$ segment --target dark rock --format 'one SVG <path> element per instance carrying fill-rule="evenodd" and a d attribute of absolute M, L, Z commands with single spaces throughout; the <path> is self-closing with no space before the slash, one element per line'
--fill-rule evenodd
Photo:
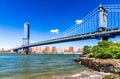
<path fill-rule="evenodd" d="M 118 59 L 100 59 L 90 58 L 83 57 L 73 60 L 76 62 L 81 62 L 81 64 L 85 65 L 92 69 L 99 70 L 97 71 L 109 72 L 116 73 L 120 73 L 120 60 Z"/>

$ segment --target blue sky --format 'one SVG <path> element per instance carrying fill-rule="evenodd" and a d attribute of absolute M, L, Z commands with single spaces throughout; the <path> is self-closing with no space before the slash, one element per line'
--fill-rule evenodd
<path fill-rule="evenodd" d="M 23 32 L 23 28 L 24 22 L 28 21 L 30 24 L 30 28 L 31 34 L 30 39 L 31 37 L 31 42 L 36 42 L 44 40 L 51 39 L 53 36 L 54 38 L 55 33 L 50 33 L 50 30 L 58 29 L 59 31 L 59 33 L 58 34 L 64 31 L 71 26 L 75 24 L 75 20 L 83 18 L 86 15 L 97 7 L 98 7 L 100 3 L 103 4 L 119 4 L 120 2 L 119 0 L 0 0 L 0 48 L 12 48 L 18 46 L 19 46 L 22 44 Z M 94 39 L 92 40 L 87 40 L 74 42 L 58 44 L 55 44 L 56 46 L 66 48 L 72 45 L 73 46 L 74 46 L 77 48 L 87 44 L 89 45 L 93 45 L 97 43 L 99 41 Z M 118 40 L 117 37 L 116 40 Z"/>

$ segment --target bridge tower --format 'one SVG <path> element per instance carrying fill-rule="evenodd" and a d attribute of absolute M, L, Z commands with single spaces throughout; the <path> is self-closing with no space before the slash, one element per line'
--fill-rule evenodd
<path fill-rule="evenodd" d="M 107 11 L 100 3 L 99 8 L 99 26 L 98 31 L 106 31 L 107 29 Z M 102 40 L 108 40 L 109 37 L 108 36 L 104 36 L 103 35 Z"/>
<path fill-rule="evenodd" d="M 107 28 L 107 11 L 100 3 L 99 10 L 99 26 L 98 31 L 105 31 Z"/>
<path fill-rule="evenodd" d="M 29 43 L 30 37 L 30 23 L 26 22 L 24 24 L 24 32 L 23 45 L 21 46 L 25 46 L 29 45 L 30 41 Z M 23 48 L 23 50 L 27 55 L 29 52 L 29 47 L 25 48 Z"/>
<path fill-rule="evenodd" d="M 23 45 L 29 45 L 30 35 L 30 25 L 27 21 L 25 24 L 24 22 L 24 36 L 23 41 Z"/>

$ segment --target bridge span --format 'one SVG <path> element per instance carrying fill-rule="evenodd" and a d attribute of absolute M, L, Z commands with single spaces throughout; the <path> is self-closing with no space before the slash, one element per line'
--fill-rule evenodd
<path fill-rule="evenodd" d="M 101 39 L 102 37 L 102 40 L 108 40 L 108 38 L 113 37 L 120 35 L 120 28 L 113 28 L 115 29 L 111 29 L 104 31 L 100 31 L 102 32 L 98 31 L 84 34 L 80 34 L 71 36 L 63 37 L 54 39 L 43 41 L 35 43 L 31 43 L 30 45 L 23 46 L 16 48 L 13 49 L 16 50 L 26 48 L 37 46 L 51 44 L 65 42 L 74 41 L 81 40 L 94 39 Z"/>

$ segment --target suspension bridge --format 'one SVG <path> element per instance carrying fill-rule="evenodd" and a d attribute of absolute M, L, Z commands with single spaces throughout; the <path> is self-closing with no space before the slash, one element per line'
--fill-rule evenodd
<path fill-rule="evenodd" d="M 23 39 L 24 43 L 22 46 L 14 48 L 13 50 L 16 52 L 19 52 L 17 51 L 23 49 L 23 51 L 25 51 L 28 55 L 29 51 L 29 47 L 33 47 L 35 46 L 51 44 L 56 43 L 66 42 L 80 40 L 95 39 L 104 40 L 108 40 L 110 38 L 120 35 L 120 4 L 115 4 L 113 5 L 100 5 L 83 18 L 81 19 L 82 21 L 81 23 L 77 24 L 74 25 L 69 28 L 62 33 L 61 33 L 53 39 L 43 41 L 29 44 L 29 31 L 28 29 L 26 38 Z M 26 25 L 29 26 L 29 24 Z"/>

